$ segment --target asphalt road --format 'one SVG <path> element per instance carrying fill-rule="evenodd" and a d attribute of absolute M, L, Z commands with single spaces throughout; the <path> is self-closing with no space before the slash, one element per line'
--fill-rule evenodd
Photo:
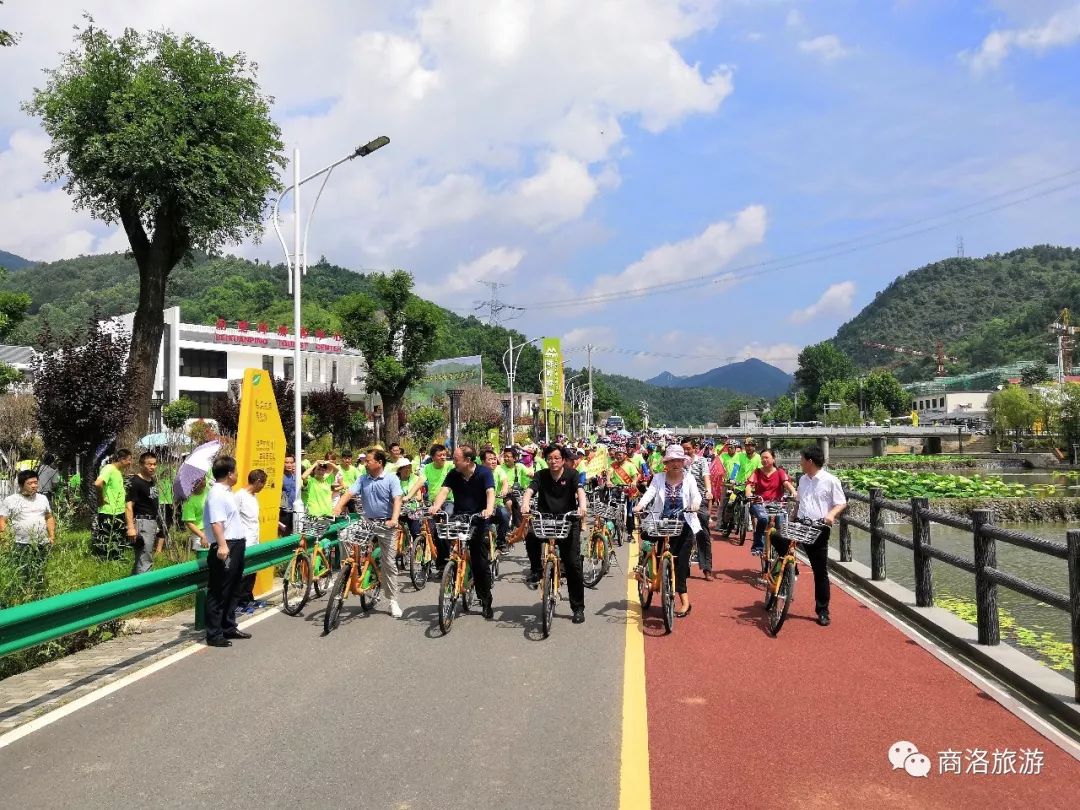
<path fill-rule="evenodd" d="M 364 616 L 355 596 L 346 602 L 341 627 L 328 636 L 322 634 L 324 599 L 312 601 L 299 618 L 277 614 L 251 627 L 254 638 L 227 649 L 204 649 L 14 743 L 0 753 L 0 792 L 5 806 L 21 808 L 246 807 L 339 807 L 491 810 L 495 808 L 613 808 L 618 805 L 622 675 L 626 614 L 626 548 L 619 550 L 620 566 L 587 594 L 586 624 L 573 626 L 567 602 L 561 602 L 551 637 L 540 639 L 536 592 L 522 585 L 523 548 L 504 561 L 494 597 L 495 621 L 485 621 L 478 613 L 459 616 L 448 637 L 438 632 L 435 582 L 419 593 L 406 584 L 401 595 L 406 618 L 395 622 L 384 609 Z"/>

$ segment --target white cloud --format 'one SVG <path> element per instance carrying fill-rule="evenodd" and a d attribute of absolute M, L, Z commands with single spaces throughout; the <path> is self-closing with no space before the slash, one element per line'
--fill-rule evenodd
<path fill-rule="evenodd" d="M 803 28 L 805 25 L 805 20 L 800 10 L 792 7 L 787 14 L 785 20 L 787 27 L 792 28 Z"/>
<path fill-rule="evenodd" d="M 852 280 L 830 285 L 815 303 L 803 309 L 793 311 L 787 319 L 795 324 L 811 322 L 819 318 L 846 314 L 851 308 L 856 286 Z"/>
<path fill-rule="evenodd" d="M 487 280 L 495 281 L 506 276 L 518 267 L 525 255 L 525 251 L 500 246 L 489 251 L 471 261 L 459 264 L 454 272 L 435 283 L 421 283 L 416 286 L 417 293 L 422 296 L 445 301 L 446 296 L 462 292 L 480 292 L 479 282 Z M 478 295 L 480 299 L 487 295 Z"/>
<path fill-rule="evenodd" d="M 852 51 L 843 44 L 838 36 L 834 34 L 827 34 L 800 41 L 798 45 L 800 51 L 820 59 L 824 62 L 829 63 L 849 55 Z"/>
<path fill-rule="evenodd" d="M 751 205 L 739 212 L 732 221 L 719 221 L 708 226 L 701 234 L 679 242 L 668 243 L 652 249 L 618 274 L 597 277 L 589 293 L 593 295 L 617 291 L 632 291 L 659 284 L 680 281 L 716 273 L 742 252 L 763 243 L 767 226 L 767 212 L 763 205 Z M 733 280 L 722 275 L 712 286 L 699 289 L 699 294 L 729 287 Z"/>
<path fill-rule="evenodd" d="M 301 144 L 305 170 L 326 164 L 364 140 L 386 133 L 392 144 L 368 159 L 340 167 L 328 185 L 311 233 L 312 252 L 355 266 L 412 266 L 421 280 L 441 278 L 450 264 L 500 244 L 523 244 L 583 218 L 596 198 L 619 184 L 619 161 L 626 155 L 627 124 L 658 134 L 693 116 L 713 114 L 733 90 L 732 72 L 724 65 L 691 63 L 678 51 L 681 43 L 710 29 L 717 21 L 716 0 L 663 3 L 645 0 L 580 4 L 571 0 L 432 0 L 411 5 L 325 0 L 298 15 L 286 0 L 237 0 L 227 5 L 200 0 L 177 0 L 168 4 L 103 4 L 94 10 L 97 25 L 117 34 L 126 25 L 141 31 L 164 27 L 199 36 L 225 52 L 245 51 L 259 66 L 259 85 L 275 99 L 273 111 L 287 145 Z M 40 138 L 18 106 L 40 82 L 40 69 L 58 63 L 57 53 L 71 46 L 71 25 L 79 23 L 83 0 L 57 0 L 47 16 L 24 4 L 5 6 L 5 27 L 24 34 L 20 46 L 3 55 L 5 80 L 0 89 L 0 132 L 22 129 Z M 59 249 L 61 223 L 73 234 L 111 233 L 82 214 L 50 223 L 24 222 L 0 239 L 6 250 L 19 246 L 5 239 L 39 227 L 50 232 L 42 241 Z M 42 158 L 0 149 L 0 166 L 13 157 L 19 165 L 0 170 L 34 178 L 35 186 L 20 193 L 41 193 Z M 239 252 L 280 261 L 277 240 L 269 229 L 263 244 Z M 293 56 L 296 41 L 316 43 L 298 62 Z"/>
<path fill-rule="evenodd" d="M 576 327 L 566 332 L 562 338 L 562 346 L 566 349 L 590 345 L 605 347 L 612 347 L 619 343 L 614 329 L 606 326 L 587 326 L 585 327 Z M 574 359 L 573 365 L 579 365 L 578 360 Z"/>
<path fill-rule="evenodd" d="M 1051 15 L 1045 22 L 1024 28 L 994 30 L 986 36 L 975 52 L 964 52 L 960 55 L 962 60 L 967 62 L 974 73 L 979 74 L 997 68 L 1013 49 L 1030 50 L 1040 54 L 1050 49 L 1068 46 L 1080 41 L 1080 2 L 1068 8 L 1062 9 Z"/>

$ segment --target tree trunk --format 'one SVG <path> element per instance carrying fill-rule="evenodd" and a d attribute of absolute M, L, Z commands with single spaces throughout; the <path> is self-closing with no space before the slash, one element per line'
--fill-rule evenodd
<path fill-rule="evenodd" d="M 382 409 L 385 426 L 384 436 L 382 437 L 384 446 L 388 447 L 392 443 L 399 441 L 400 424 L 399 413 L 403 396 L 391 396 L 384 392 L 380 392 L 382 403 Z"/>
<path fill-rule="evenodd" d="M 162 207 L 155 212 L 153 238 L 148 240 L 136 207 L 122 203 L 120 213 L 139 271 L 140 281 L 139 300 L 133 322 L 127 372 L 130 396 L 134 399 L 132 421 L 119 437 L 119 446 L 132 449 L 149 428 L 150 401 L 152 397 L 164 325 L 163 316 L 167 278 L 172 270 L 189 249 L 190 238 L 179 214 Z"/>

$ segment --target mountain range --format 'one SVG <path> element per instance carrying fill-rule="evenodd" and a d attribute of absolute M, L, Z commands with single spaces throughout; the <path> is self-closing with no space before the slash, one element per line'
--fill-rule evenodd
<path fill-rule="evenodd" d="M 757 397 L 773 398 L 787 392 L 793 383 L 793 376 L 756 358 L 751 358 L 746 360 L 721 366 L 700 374 L 685 376 L 678 376 L 666 371 L 646 381 L 650 385 L 681 389 L 688 388 L 708 388 L 723 389 Z"/>
<path fill-rule="evenodd" d="M 0 268 L 12 270 L 19 269 L 35 263 L 15 254 L 0 250 Z"/>

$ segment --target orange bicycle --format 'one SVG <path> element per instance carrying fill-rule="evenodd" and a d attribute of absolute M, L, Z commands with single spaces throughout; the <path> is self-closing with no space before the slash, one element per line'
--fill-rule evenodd
<path fill-rule="evenodd" d="M 479 515 L 455 514 L 451 517 L 440 511 L 433 516 L 436 532 L 450 543 L 450 554 L 442 575 L 439 598 L 439 626 L 444 635 L 449 633 L 456 615 L 459 598 L 462 611 L 468 613 L 475 598 L 475 591 L 468 542 Z"/>
<path fill-rule="evenodd" d="M 295 616 L 299 614 L 309 600 L 313 588 L 317 597 L 322 596 L 329 588 L 332 572 L 329 541 L 322 537 L 329 525 L 329 519 L 317 519 L 307 521 L 307 526 L 301 531 L 299 543 L 285 571 L 282 584 L 283 610 L 287 615 Z M 311 537 L 311 552 L 308 551 L 308 537 Z"/>
<path fill-rule="evenodd" d="M 634 574 L 638 581 L 638 596 L 643 609 L 648 609 L 656 592 L 660 592 L 663 621 L 666 633 L 671 633 L 674 627 L 675 611 L 675 559 L 670 550 L 670 539 L 680 535 L 686 524 L 684 518 L 656 518 L 644 517 L 641 526 L 641 556 Z"/>
<path fill-rule="evenodd" d="M 422 505 L 416 504 L 409 507 L 406 513 L 408 519 L 418 521 L 421 527 L 420 535 L 411 537 L 408 548 L 409 571 L 410 579 L 416 590 L 422 590 L 427 583 L 430 571 L 437 556 L 437 549 L 434 542 L 426 510 Z"/>
<path fill-rule="evenodd" d="M 359 595 L 364 612 L 372 610 L 377 604 L 382 594 L 382 584 L 379 563 L 381 554 L 380 533 L 386 529 L 377 522 L 359 516 L 339 533 L 340 546 L 344 551 L 342 566 L 332 584 L 327 607 L 324 616 L 324 630 L 327 635 L 339 626 L 340 616 L 344 601 L 350 594 Z"/>

